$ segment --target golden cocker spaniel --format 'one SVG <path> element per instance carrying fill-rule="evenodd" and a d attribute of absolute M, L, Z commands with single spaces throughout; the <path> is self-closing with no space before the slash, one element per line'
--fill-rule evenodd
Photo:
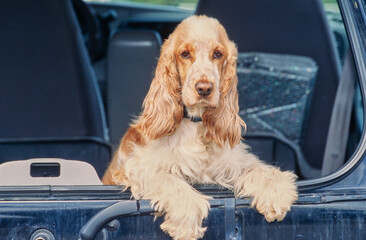
<path fill-rule="evenodd" d="M 197 239 L 202 237 L 205 231 L 202 225 L 203 219 L 207 217 L 210 207 L 209 198 L 196 190 L 190 185 L 195 183 L 218 184 L 233 190 L 237 197 L 252 196 L 252 205 L 270 222 L 276 220 L 281 221 L 297 197 L 297 191 L 295 183 L 296 176 L 290 172 L 282 172 L 275 167 L 265 164 L 248 151 L 248 147 L 241 140 L 242 128 L 245 128 L 245 124 L 238 114 L 239 109 L 238 102 L 236 66 L 237 52 L 235 44 L 229 40 L 224 27 L 215 19 L 204 16 L 192 16 L 181 22 L 175 30 L 163 44 L 155 75 L 143 104 L 143 110 L 127 131 L 103 179 L 103 184 L 117 184 L 129 187 L 135 199 L 149 199 L 157 212 L 166 216 L 160 228 L 174 239 Z"/>

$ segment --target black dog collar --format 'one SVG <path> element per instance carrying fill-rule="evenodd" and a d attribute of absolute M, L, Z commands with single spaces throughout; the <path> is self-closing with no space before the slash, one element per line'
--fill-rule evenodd
<path fill-rule="evenodd" d="M 190 121 L 195 122 L 202 122 L 202 118 L 200 117 L 189 117 Z"/>
<path fill-rule="evenodd" d="M 196 123 L 197 122 L 202 122 L 202 118 L 200 117 L 192 117 L 188 116 L 188 113 L 185 106 L 184 107 L 184 118 L 186 118 L 191 119 L 189 120 Z"/>

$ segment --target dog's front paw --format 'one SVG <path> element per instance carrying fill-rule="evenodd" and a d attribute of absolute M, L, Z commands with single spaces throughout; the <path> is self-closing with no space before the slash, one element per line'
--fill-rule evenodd
<path fill-rule="evenodd" d="M 297 199 L 297 193 L 295 181 L 297 177 L 293 173 L 289 172 L 282 172 L 275 168 L 271 168 L 267 176 L 263 177 L 264 182 L 261 184 L 263 188 L 259 191 L 253 196 L 252 206 L 257 208 L 257 209 L 265 218 L 269 222 L 278 221 L 282 221 L 290 209 L 292 205 Z"/>
<path fill-rule="evenodd" d="M 242 177 L 239 178 L 235 184 L 235 193 L 237 197 L 241 197 L 248 196 L 252 197 L 252 207 L 256 207 L 259 212 L 265 217 L 268 222 L 278 221 L 282 221 L 286 214 L 290 209 L 293 203 L 297 200 L 296 175 L 289 171 L 282 172 L 278 169 L 272 166 L 262 166 L 264 165 L 248 169 Z"/>
<path fill-rule="evenodd" d="M 163 231 L 167 233 L 175 240 L 194 240 L 202 238 L 206 230 L 207 229 L 202 227 L 202 221 L 208 216 L 210 205 L 208 201 L 208 197 L 204 197 L 203 196 L 198 198 L 192 199 L 180 199 L 173 208 L 169 209 L 165 209 L 165 220 L 160 226 Z"/>
<path fill-rule="evenodd" d="M 163 231 L 167 233 L 175 240 L 194 240 L 202 238 L 206 230 L 206 228 L 200 227 L 200 225 L 195 224 L 193 225 L 186 221 L 182 222 L 178 227 L 177 223 L 173 221 L 166 220 L 160 226 Z"/>

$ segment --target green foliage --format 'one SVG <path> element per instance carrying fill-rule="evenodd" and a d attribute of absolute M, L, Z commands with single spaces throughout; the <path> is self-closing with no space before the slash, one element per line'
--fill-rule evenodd
<path fill-rule="evenodd" d="M 178 6 L 184 4 L 194 4 L 194 5 L 199 1 L 197 0 L 110 0 L 113 2 L 121 2 L 125 1 L 132 2 L 141 3 L 154 4 L 165 5 Z"/>
<path fill-rule="evenodd" d="M 190 8 L 194 9 L 198 1 L 199 0 L 108 0 L 106 1 L 114 2 L 132 2 L 139 3 L 154 4 L 161 5 L 180 6 L 190 6 Z M 324 4 L 337 4 L 337 0 L 322 0 Z M 104 1 L 106 0 L 86 0 L 89 1 Z"/>

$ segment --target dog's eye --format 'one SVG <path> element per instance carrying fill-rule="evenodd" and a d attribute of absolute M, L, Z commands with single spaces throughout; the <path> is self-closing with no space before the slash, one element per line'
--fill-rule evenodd
<path fill-rule="evenodd" d="M 185 51 L 180 54 L 181 56 L 181 57 L 185 58 L 189 58 L 190 57 L 190 53 L 187 51 Z"/>
<path fill-rule="evenodd" d="M 190 57 L 190 53 L 187 51 L 185 51 L 180 54 L 183 58 L 189 58 Z"/>
<path fill-rule="evenodd" d="M 219 51 L 215 51 L 213 55 L 214 58 L 221 58 L 223 54 Z"/>

